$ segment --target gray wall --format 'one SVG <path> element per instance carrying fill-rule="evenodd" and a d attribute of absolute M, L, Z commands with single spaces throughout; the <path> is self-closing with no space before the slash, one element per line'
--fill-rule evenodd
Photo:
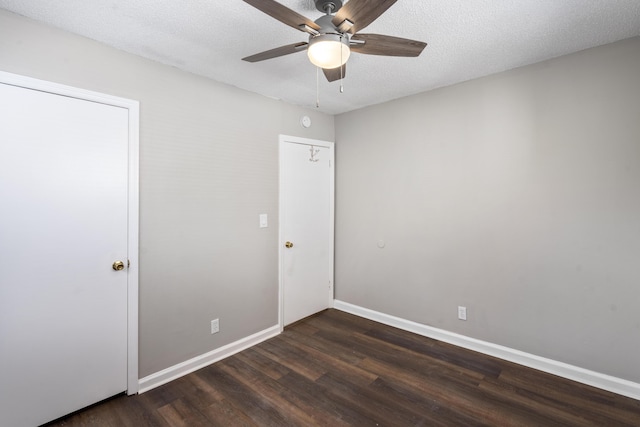
<path fill-rule="evenodd" d="M 141 101 L 140 203 L 140 377 L 145 376 L 277 324 L 278 133 L 334 141 L 334 117 L 282 103 L 224 85 L 118 51 L 87 39 L 70 34 L 0 10 L 0 70 Z M 308 131 L 299 125 L 300 115 L 310 115 L 314 124 Z M 259 213 L 269 214 L 269 229 L 258 229 Z M 210 320 L 220 318 L 221 333 L 210 335 Z"/>
<path fill-rule="evenodd" d="M 640 382 L 640 54 L 640 39 L 635 38 L 500 74 L 336 116 L 337 193 L 336 198 L 336 299 L 396 316 L 634 381 Z M 468 322 L 457 321 L 457 305 L 468 307 Z M 387 242 L 384 250 L 376 247 L 379 240 Z"/>

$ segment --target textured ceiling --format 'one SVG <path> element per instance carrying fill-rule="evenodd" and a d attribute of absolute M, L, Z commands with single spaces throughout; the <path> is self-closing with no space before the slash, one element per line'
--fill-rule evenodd
<path fill-rule="evenodd" d="M 343 93 L 339 93 L 340 82 L 327 83 L 321 72 L 319 88 L 320 111 L 335 114 L 506 70 L 623 39 L 640 35 L 640 0 L 399 0 L 389 10 L 362 32 L 383 34 L 425 41 L 429 44 L 419 58 L 400 58 L 353 54 L 349 60 Z M 0 0 L 0 7 L 104 43 L 119 49 L 250 91 L 296 104 L 316 108 L 316 70 L 303 52 L 256 63 L 240 61 L 243 57 L 279 46 L 307 40 L 307 36 L 266 15 L 240 0 Z M 281 3 L 314 20 L 321 16 L 311 0 L 281 0 Z"/>

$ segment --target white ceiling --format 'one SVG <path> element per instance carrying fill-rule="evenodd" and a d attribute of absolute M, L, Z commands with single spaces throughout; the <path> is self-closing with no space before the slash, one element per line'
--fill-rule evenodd
<path fill-rule="evenodd" d="M 320 72 L 319 98 L 321 111 L 335 114 L 514 68 L 592 47 L 640 35 L 640 0 L 399 0 L 384 15 L 360 32 L 383 34 L 425 41 L 429 44 L 419 58 L 403 58 L 353 54 L 349 60 L 343 93 L 339 93 L 340 82 L 327 83 Z M 316 70 L 303 52 L 256 63 L 246 63 L 241 58 L 279 46 L 307 40 L 307 35 L 279 22 L 240 0 L 0 0 L 0 7 L 104 43 L 122 50 L 266 96 L 314 108 L 316 100 Z M 280 0 L 282 4 L 314 20 L 322 15 L 314 7 L 314 0 Z"/>

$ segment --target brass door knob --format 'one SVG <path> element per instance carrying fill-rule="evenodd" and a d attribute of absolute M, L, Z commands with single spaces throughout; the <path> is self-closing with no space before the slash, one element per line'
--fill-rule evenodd
<path fill-rule="evenodd" d="M 288 241 L 285 243 L 285 247 L 287 248 L 291 248 L 293 247 L 293 243 Z"/>
<path fill-rule="evenodd" d="M 124 269 L 124 263 L 121 261 L 115 261 L 112 265 L 113 270 L 118 271 L 120 271 Z"/>

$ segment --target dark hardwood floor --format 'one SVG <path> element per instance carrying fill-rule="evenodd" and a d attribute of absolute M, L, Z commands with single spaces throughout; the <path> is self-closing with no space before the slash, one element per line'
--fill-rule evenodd
<path fill-rule="evenodd" d="M 640 401 L 617 395 L 370 321 L 335 310 L 328 310 L 286 328 L 281 335 L 189 375 L 138 396 L 119 396 L 52 423 L 47 426 L 271 426 L 561 426 L 640 426 Z"/>

